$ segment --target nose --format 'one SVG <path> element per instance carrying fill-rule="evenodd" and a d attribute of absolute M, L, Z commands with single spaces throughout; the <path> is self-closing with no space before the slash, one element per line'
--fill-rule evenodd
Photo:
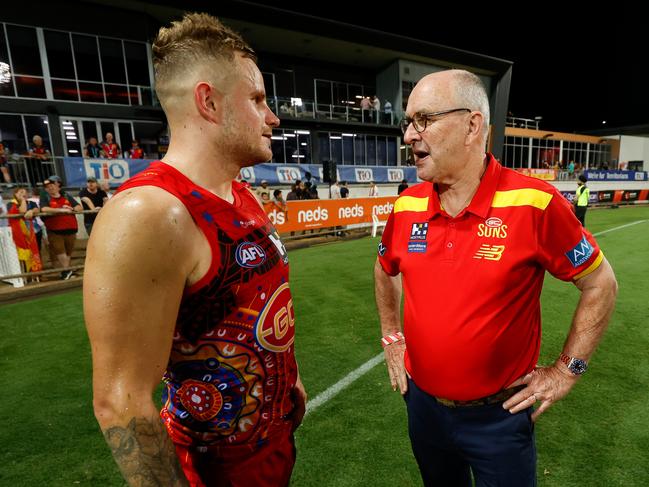
<path fill-rule="evenodd" d="M 273 127 L 278 127 L 280 124 L 280 120 L 274 113 L 267 104 L 266 107 L 266 114 L 265 121 L 268 126 Z"/>
<path fill-rule="evenodd" d="M 407 128 L 405 133 L 404 134 L 403 139 L 405 144 L 410 145 L 414 143 L 416 141 L 421 140 L 421 136 L 414 128 L 413 124 L 411 123 L 410 123 Z"/>

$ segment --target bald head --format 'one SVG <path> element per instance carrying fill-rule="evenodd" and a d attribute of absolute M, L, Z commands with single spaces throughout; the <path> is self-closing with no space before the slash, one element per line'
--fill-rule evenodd
<path fill-rule="evenodd" d="M 465 70 L 454 69 L 442 71 L 430 74 L 422 78 L 413 89 L 411 96 L 416 95 L 421 100 L 425 100 L 426 109 L 432 111 L 457 108 L 467 108 L 473 111 L 477 111 L 483 114 L 484 123 L 482 129 L 485 140 L 488 133 L 490 115 L 489 102 L 485 88 L 478 76 Z"/>

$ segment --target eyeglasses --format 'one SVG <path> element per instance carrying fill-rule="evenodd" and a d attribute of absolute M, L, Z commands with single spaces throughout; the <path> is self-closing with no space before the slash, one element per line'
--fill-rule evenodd
<path fill-rule="evenodd" d="M 411 123 L 418 134 L 425 131 L 429 122 L 433 121 L 432 119 L 440 116 L 462 111 L 466 111 L 470 112 L 473 110 L 466 108 L 458 108 L 429 113 L 416 113 L 412 118 L 406 117 L 400 121 L 400 126 L 401 129 L 404 135 Z"/>

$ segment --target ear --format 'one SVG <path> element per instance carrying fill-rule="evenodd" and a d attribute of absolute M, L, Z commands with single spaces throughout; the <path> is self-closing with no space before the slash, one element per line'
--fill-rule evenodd
<path fill-rule="evenodd" d="M 484 117 L 482 113 L 477 111 L 472 111 L 470 115 L 468 123 L 466 136 L 465 141 L 466 145 L 471 145 L 477 139 L 482 137 L 483 127 L 484 121 Z"/>
<path fill-rule="evenodd" d="M 207 121 L 217 124 L 221 123 L 223 110 L 223 94 L 211 84 L 204 81 L 199 81 L 194 88 L 194 99 L 197 110 L 201 116 L 203 118 Z"/>

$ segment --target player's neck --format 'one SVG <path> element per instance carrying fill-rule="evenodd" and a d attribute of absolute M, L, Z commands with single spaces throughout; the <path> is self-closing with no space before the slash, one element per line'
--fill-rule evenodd
<path fill-rule="evenodd" d="M 195 183 L 211 192 L 217 196 L 229 202 L 233 202 L 232 189 L 232 180 L 236 177 L 240 170 L 239 166 L 217 154 L 206 144 L 195 141 L 190 141 L 183 143 L 172 138 L 168 151 L 162 161 L 178 170 Z"/>

